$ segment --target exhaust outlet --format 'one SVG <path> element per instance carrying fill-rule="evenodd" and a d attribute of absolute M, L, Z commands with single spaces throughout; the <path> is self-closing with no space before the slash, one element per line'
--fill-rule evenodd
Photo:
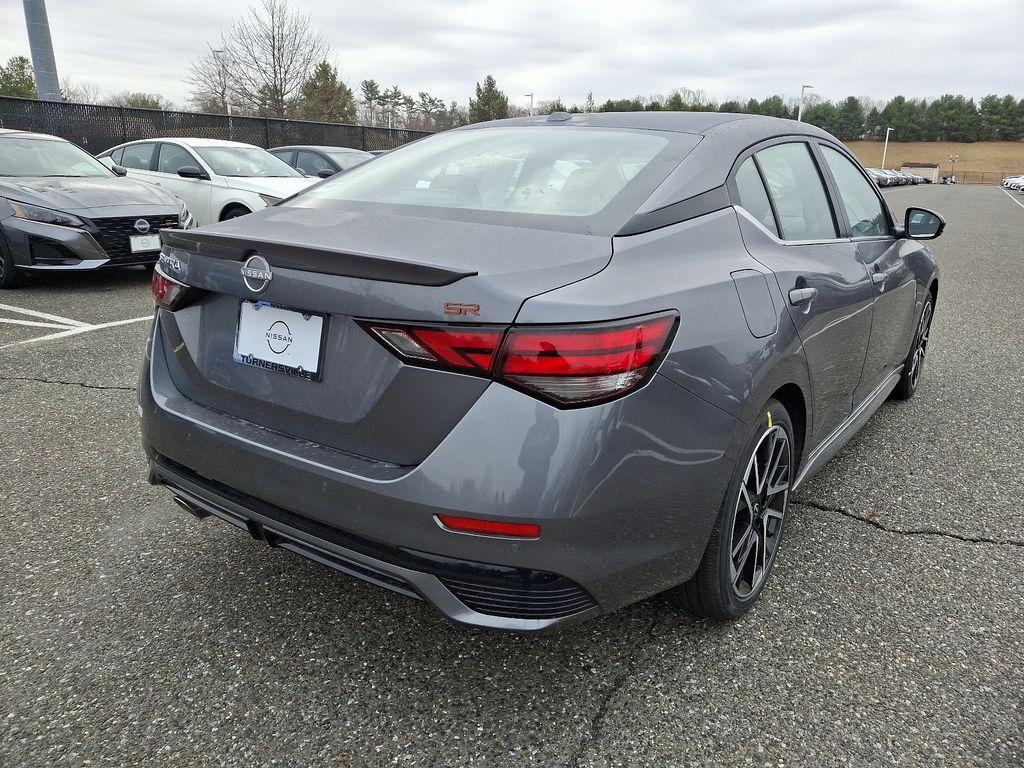
<path fill-rule="evenodd" d="M 175 495 L 173 498 L 174 503 L 198 519 L 202 520 L 203 519 L 210 516 L 210 513 L 196 506 L 190 502 L 179 496 Z"/>

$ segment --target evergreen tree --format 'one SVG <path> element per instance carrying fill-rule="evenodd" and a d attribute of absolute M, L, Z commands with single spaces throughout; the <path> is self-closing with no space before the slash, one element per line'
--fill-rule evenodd
<path fill-rule="evenodd" d="M 509 105 L 508 98 L 497 86 L 493 75 L 487 75 L 482 86 L 478 81 L 475 88 L 475 97 L 469 101 L 469 122 L 472 123 L 505 118 L 509 117 Z"/>
<path fill-rule="evenodd" d="M 777 95 L 774 95 L 767 98 L 759 104 L 757 112 L 760 114 L 770 116 L 782 118 L 789 118 L 791 116 L 782 97 Z"/>
<path fill-rule="evenodd" d="M 588 113 L 592 113 L 596 111 L 593 95 L 592 91 L 588 91 L 586 99 L 583 108 L 583 112 Z"/>
<path fill-rule="evenodd" d="M 838 108 L 836 136 L 842 140 L 846 141 L 859 139 L 865 133 L 865 114 L 863 106 L 857 97 L 851 96 L 846 98 Z"/>
<path fill-rule="evenodd" d="M 745 110 L 738 100 L 728 100 L 719 105 L 718 112 L 735 113 L 741 113 Z"/>
<path fill-rule="evenodd" d="M 33 99 L 37 98 L 33 70 L 29 59 L 24 56 L 12 56 L 6 66 L 0 65 L 0 96 L 9 96 Z"/>
<path fill-rule="evenodd" d="M 337 69 L 327 61 L 323 61 L 314 68 L 310 76 L 302 85 L 299 93 L 296 114 L 300 119 L 323 122 L 352 123 L 356 121 L 356 106 L 353 92 L 344 81 L 339 79 Z"/>

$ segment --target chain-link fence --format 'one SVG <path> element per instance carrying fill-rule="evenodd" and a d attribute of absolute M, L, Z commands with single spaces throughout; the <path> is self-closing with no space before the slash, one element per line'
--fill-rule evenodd
<path fill-rule="evenodd" d="M 964 184 L 999 184 L 1006 178 L 1019 176 L 1024 174 L 1024 170 L 1018 172 L 1008 171 L 963 171 L 957 168 L 955 172 L 957 183 Z M 948 172 L 940 174 L 940 181 L 943 176 L 949 175 Z"/>
<path fill-rule="evenodd" d="M 268 148 L 296 144 L 349 147 L 366 150 L 390 149 L 429 134 L 428 132 L 344 124 L 322 123 L 272 118 L 231 116 L 215 114 L 168 111 L 63 102 L 51 102 L 0 96 L 0 128 L 24 130 L 59 136 L 81 146 L 94 154 L 126 141 L 164 137 L 189 137 L 234 140 Z"/>

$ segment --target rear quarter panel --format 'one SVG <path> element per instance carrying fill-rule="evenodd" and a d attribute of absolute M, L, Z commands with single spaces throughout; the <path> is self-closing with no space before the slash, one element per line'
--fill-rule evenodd
<path fill-rule="evenodd" d="M 796 383 L 807 396 L 807 371 L 796 332 L 778 295 L 773 291 L 770 311 L 775 312 L 775 332 L 758 338 L 751 331 L 732 273 L 754 271 L 769 275 L 768 270 L 749 255 L 741 239 L 735 211 L 730 208 L 644 234 L 613 239 L 614 255 L 608 267 L 593 277 L 528 300 L 516 321 L 521 323 L 580 322 L 633 316 L 669 309 L 679 311 L 680 325 L 659 374 L 745 423 L 751 423 L 774 390 L 788 383 Z"/>

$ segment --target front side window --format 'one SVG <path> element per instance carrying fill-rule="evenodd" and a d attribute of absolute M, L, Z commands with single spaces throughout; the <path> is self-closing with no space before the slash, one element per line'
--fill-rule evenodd
<path fill-rule="evenodd" d="M 823 183 L 808 145 L 802 142 L 793 142 L 771 146 L 756 153 L 778 216 L 783 238 L 787 240 L 812 240 L 835 239 L 838 234 Z"/>
<path fill-rule="evenodd" d="M 822 153 L 834 178 L 850 223 L 851 233 L 853 237 L 880 236 L 889 234 L 888 221 L 881 202 L 870 183 L 863 176 L 852 162 L 840 152 L 827 146 L 821 146 Z"/>
<path fill-rule="evenodd" d="M 198 161 L 186 150 L 178 145 L 170 144 L 161 145 L 158 163 L 158 170 L 163 173 L 173 174 L 177 174 L 180 168 L 191 166 L 191 167 L 200 168 Z"/>
<path fill-rule="evenodd" d="M 69 142 L 59 140 L 26 138 L 0 138 L 0 176 L 21 177 L 110 177 L 112 172 L 92 156 Z"/>
<path fill-rule="evenodd" d="M 757 220 L 773 233 L 779 234 L 769 199 L 760 175 L 752 158 L 747 158 L 739 167 L 735 178 L 740 205 Z"/>
<path fill-rule="evenodd" d="M 440 134 L 403 148 L 336 177 L 292 201 L 289 205 L 317 205 L 319 201 L 346 201 L 517 214 L 536 214 L 566 217 L 586 217 L 598 213 L 621 194 L 670 141 L 658 134 L 624 130 L 511 127 L 458 131 Z"/>
<path fill-rule="evenodd" d="M 301 177 L 300 173 L 280 159 L 263 149 L 254 147 L 216 146 L 195 147 L 197 153 L 216 174 L 228 177 Z"/>
<path fill-rule="evenodd" d="M 334 168 L 323 158 L 319 155 L 315 153 L 307 151 L 298 151 L 296 158 L 296 167 L 311 176 L 317 176 L 321 170 L 328 170 L 334 173 Z"/>
<path fill-rule="evenodd" d="M 156 145 L 152 143 L 137 144 L 129 145 L 123 148 L 122 159 L 120 164 L 126 168 L 145 170 L 150 170 L 153 156 Z"/>

